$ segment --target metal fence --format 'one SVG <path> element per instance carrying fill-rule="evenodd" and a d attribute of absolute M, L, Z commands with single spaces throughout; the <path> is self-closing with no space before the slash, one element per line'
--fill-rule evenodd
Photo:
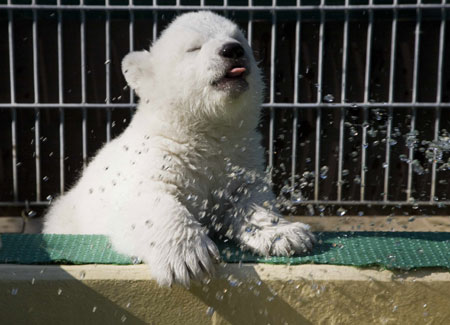
<path fill-rule="evenodd" d="M 447 20 L 450 4 L 446 1 L 361 0 L 209 1 L 79 0 L 2 0 L 0 4 L 0 179 L 0 215 L 13 215 L 24 209 L 31 215 L 48 205 L 54 196 L 67 190 L 101 144 L 119 134 L 128 123 L 136 106 L 136 98 L 126 86 L 120 71 L 120 60 L 130 50 L 146 48 L 173 16 L 184 11 L 209 9 L 224 14 L 237 22 L 245 32 L 265 73 L 267 91 L 260 128 L 265 137 L 268 165 L 272 170 L 275 191 L 288 202 L 287 209 L 297 214 L 305 207 L 310 214 L 342 214 L 351 209 L 360 213 L 393 213 L 409 208 L 411 212 L 448 213 L 449 174 L 450 86 L 450 44 Z"/>

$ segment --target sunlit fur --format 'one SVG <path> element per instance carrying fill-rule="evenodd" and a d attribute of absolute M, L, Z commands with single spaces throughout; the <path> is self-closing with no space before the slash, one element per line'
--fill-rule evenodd
<path fill-rule="evenodd" d="M 307 225 L 288 222 L 280 218 L 273 206 L 274 196 L 266 181 L 261 136 L 256 132 L 263 89 L 260 72 L 250 48 L 240 30 L 229 20 L 210 12 L 187 13 L 175 19 L 148 51 L 132 52 L 124 58 L 122 65 L 124 77 L 140 98 L 139 106 L 128 128 L 119 136 L 102 148 L 88 166 L 75 186 L 53 204 L 46 216 L 44 228 L 45 233 L 106 234 L 110 236 L 114 248 L 120 252 L 137 257 L 148 263 L 153 276 L 162 285 L 170 285 L 175 282 L 188 286 L 191 279 L 201 280 L 213 274 L 219 253 L 209 234 L 219 233 L 234 240 L 243 247 L 263 255 L 286 255 L 303 252 L 310 248 L 314 240 Z M 227 67 L 226 60 L 218 54 L 224 43 L 237 41 L 244 47 L 246 60 L 251 72 L 246 78 L 249 86 L 245 92 L 233 87 L 217 89 L 213 82 L 225 74 Z"/>

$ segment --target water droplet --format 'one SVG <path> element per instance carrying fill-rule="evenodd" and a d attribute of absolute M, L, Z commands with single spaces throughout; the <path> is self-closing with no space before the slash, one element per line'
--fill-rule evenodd
<path fill-rule="evenodd" d="M 300 191 L 293 191 L 291 194 L 291 201 L 293 204 L 297 204 L 302 202 L 303 200 L 303 198 Z"/>
<path fill-rule="evenodd" d="M 322 179 L 326 179 L 328 175 L 327 174 L 329 169 L 328 166 L 322 166 L 320 170 L 320 178 Z"/>
<path fill-rule="evenodd" d="M 206 311 L 206 313 L 208 316 L 212 316 L 214 313 L 214 308 L 212 307 L 208 307 Z"/>
<path fill-rule="evenodd" d="M 222 301 L 224 297 L 222 293 L 223 292 L 218 291 L 216 294 L 216 296 L 215 296 L 217 300 Z"/>
<path fill-rule="evenodd" d="M 411 164 L 412 166 L 413 171 L 419 175 L 423 175 L 425 172 L 425 170 L 419 161 L 415 159 L 416 160 L 413 160 Z"/>
<path fill-rule="evenodd" d="M 50 201 L 54 199 L 53 198 L 52 195 L 48 195 L 46 198 L 46 200 Z"/>
<path fill-rule="evenodd" d="M 37 215 L 36 211 L 32 210 L 31 210 L 27 212 L 27 216 L 31 218 L 36 216 Z"/>
<path fill-rule="evenodd" d="M 127 319 L 128 318 L 124 315 L 122 315 L 121 320 L 122 323 L 124 323 Z"/>
<path fill-rule="evenodd" d="M 107 60 L 103 63 L 106 65 L 110 64 L 111 62 L 111 60 Z"/>
<path fill-rule="evenodd" d="M 388 143 L 389 143 L 390 146 L 395 146 L 398 142 L 394 139 L 390 139 Z"/>
<path fill-rule="evenodd" d="M 377 136 L 378 132 L 379 131 L 373 128 L 372 128 L 368 130 L 367 133 L 371 138 L 372 136 L 372 138 Z"/>
<path fill-rule="evenodd" d="M 57 294 L 60 295 L 62 294 L 63 290 L 60 288 L 58 288 Z"/>
<path fill-rule="evenodd" d="M 337 214 L 340 216 L 344 216 L 347 212 L 347 210 L 341 207 L 337 210 Z"/>
<path fill-rule="evenodd" d="M 312 204 L 308 204 L 307 207 L 309 216 L 310 215 L 311 216 L 315 215 L 315 213 L 314 208 Z"/>
<path fill-rule="evenodd" d="M 92 310 L 93 313 L 95 313 L 97 309 L 97 306 L 94 306 Z"/>
<path fill-rule="evenodd" d="M 49 177 L 47 176 L 45 176 L 41 179 L 45 182 L 49 180 Z"/>
<path fill-rule="evenodd" d="M 359 134 L 356 128 L 352 127 L 350 129 L 350 135 L 353 136 L 357 136 Z"/>
<path fill-rule="evenodd" d="M 240 281 L 232 276 L 231 274 L 228 278 L 228 282 L 232 287 L 236 287 L 240 285 Z"/>
<path fill-rule="evenodd" d="M 86 274 L 85 271 L 81 271 L 79 277 L 81 278 L 79 279 L 84 279 Z"/>
<path fill-rule="evenodd" d="M 11 290 L 11 294 L 13 295 L 17 295 L 18 293 L 19 288 L 18 290 L 18 288 L 14 288 Z"/>
<path fill-rule="evenodd" d="M 140 258 L 136 256 L 132 256 L 131 259 L 133 264 L 139 264 L 141 263 L 141 259 Z"/>
<path fill-rule="evenodd" d="M 399 155 L 399 157 L 400 161 L 404 162 L 408 162 L 409 159 L 408 158 L 406 154 L 403 154 Z"/>
<path fill-rule="evenodd" d="M 323 99 L 324 101 L 329 103 L 333 102 L 335 98 L 334 97 L 332 94 L 328 94 L 324 96 Z"/>

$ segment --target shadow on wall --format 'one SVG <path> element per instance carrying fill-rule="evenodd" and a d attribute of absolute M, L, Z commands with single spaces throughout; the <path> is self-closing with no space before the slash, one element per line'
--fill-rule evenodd
<path fill-rule="evenodd" d="M 1 319 L 10 324 L 119 324 L 123 323 L 130 324 L 147 324 L 135 316 L 129 311 L 69 275 L 66 280 L 54 281 L 42 280 L 37 271 L 37 276 L 26 279 L 6 281 L 0 280 L 0 311 Z M 45 265 L 41 269 L 45 274 Z"/>
<path fill-rule="evenodd" d="M 77 278 L 66 272 L 59 266 L 37 265 L 23 265 L 19 266 L 11 265 L 1 265 L 0 272 L 0 323 L 5 324 L 114 324 L 120 324 L 125 321 L 132 324 L 147 324 L 121 306 L 126 306 L 127 302 L 110 300 L 79 280 L 85 276 L 82 270 Z M 44 246 L 37 252 L 44 261 L 51 258 L 45 258 L 46 250 Z"/>
<path fill-rule="evenodd" d="M 155 281 L 148 280 L 98 279 L 91 279 L 80 281 L 80 277 L 66 272 L 59 266 L 20 266 L 20 271 L 12 266 L 0 268 L 0 306 L 1 319 L 13 324 L 195 324 L 312 324 L 280 297 L 266 284 L 260 280 L 254 268 L 247 265 L 244 272 L 234 267 L 224 272 L 220 271 L 221 277 L 212 281 L 205 285 L 195 284 L 189 291 L 177 285 L 170 288 L 160 288 Z M 25 268 L 30 268 L 25 272 L 21 272 Z"/>
<path fill-rule="evenodd" d="M 226 321 L 232 324 L 313 324 L 295 309 L 280 297 L 276 291 L 262 281 L 259 276 L 254 267 L 247 265 L 242 268 L 234 267 L 228 271 L 219 271 L 220 277 L 211 281 L 206 285 L 195 284 L 189 291 L 209 306 L 207 312 L 212 315 L 216 313 L 215 317 Z M 225 264 L 225 269 L 229 268 Z"/>

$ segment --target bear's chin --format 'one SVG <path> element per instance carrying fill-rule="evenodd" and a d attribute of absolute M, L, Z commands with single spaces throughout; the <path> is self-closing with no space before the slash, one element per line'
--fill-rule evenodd
<path fill-rule="evenodd" d="M 232 97 L 237 97 L 249 89 L 249 85 L 247 81 L 243 78 L 233 78 L 227 77 L 225 76 L 216 81 L 213 82 L 212 85 L 217 91 L 226 93 L 228 95 Z"/>

